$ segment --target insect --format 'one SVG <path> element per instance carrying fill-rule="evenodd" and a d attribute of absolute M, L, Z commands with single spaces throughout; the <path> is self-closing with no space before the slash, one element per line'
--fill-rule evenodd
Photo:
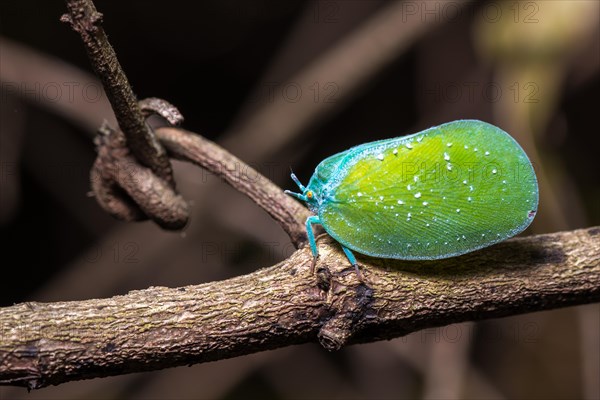
<path fill-rule="evenodd" d="M 529 226 L 536 214 L 538 203 L 538 187 L 534 169 L 525 152 L 513 138 L 496 126 L 478 120 L 460 120 L 443 124 L 408 136 L 365 143 L 327 158 L 319 163 L 306 188 L 292 172 L 291 177 L 300 189 L 302 193 L 284 192 L 306 203 L 314 215 L 305 220 L 310 247 L 316 260 L 318 253 L 312 225 L 321 224 L 327 233 L 340 243 L 344 252 L 360 278 L 356 259 L 352 251 L 375 257 L 409 260 L 429 260 L 453 257 L 489 246 L 516 235 Z"/>

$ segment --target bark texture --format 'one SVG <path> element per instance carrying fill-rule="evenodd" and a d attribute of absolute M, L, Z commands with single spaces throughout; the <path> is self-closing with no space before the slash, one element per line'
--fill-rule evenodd
<path fill-rule="evenodd" d="M 0 309 L 0 384 L 38 388 L 68 381 L 212 361 L 305 342 L 318 341 L 330 351 L 348 344 L 395 338 L 416 330 L 464 321 L 498 317 L 598 301 L 600 297 L 600 226 L 586 229 L 513 239 L 484 250 L 445 260 L 412 262 L 376 259 L 359 255 L 363 279 L 361 283 L 337 244 L 326 235 L 319 237 L 319 256 L 314 273 L 310 273 L 312 257 L 309 249 L 301 249 L 279 264 L 228 280 L 178 288 L 154 287 L 111 298 L 72 302 L 42 303 L 24 303 Z"/>

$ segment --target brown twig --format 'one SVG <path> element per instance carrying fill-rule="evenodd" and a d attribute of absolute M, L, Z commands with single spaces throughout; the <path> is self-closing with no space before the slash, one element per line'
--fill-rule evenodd
<path fill-rule="evenodd" d="M 97 11 L 92 0 L 66 0 L 69 13 L 62 16 L 61 20 L 68 23 L 81 37 L 94 70 L 102 82 L 120 127 L 122 133 L 113 131 L 110 136 L 105 134 L 110 131 L 105 125 L 104 130 L 105 136 L 98 141 L 98 151 L 105 156 L 99 155 L 94 167 L 94 176 L 102 176 L 92 186 L 99 202 L 108 212 L 117 217 L 128 221 L 151 218 L 165 229 L 180 229 L 185 226 L 189 218 L 186 204 L 176 192 L 171 166 L 166 153 L 146 123 L 144 114 L 119 63 L 115 53 L 100 25 L 103 15 Z M 146 167 L 154 174 L 145 174 L 152 179 L 145 189 L 139 185 L 124 187 L 118 179 L 122 171 L 116 170 L 118 157 L 130 150 L 135 158 L 135 168 L 140 170 L 140 174 L 144 174 Z M 137 198 L 163 188 L 168 192 L 167 196 L 151 196 L 154 201 L 161 200 L 150 207 L 140 204 L 136 207 Z M 126 146 L 121 136 L 127 140 Z M 137 162 L 141 164 L 138 169 Z"/>
<path fill-rule="evenodd" d="M 285 231 L 297 248 L 306 241 L 306 234 L 304 222 L 310 214 L 308 210 L 298 202 L 284 194 L 283 190 L 251 167 L 216 144 L 196 134 L 178 128 L 164 127 L 156 130 L 157 136 L 173 158 L 191 162 L 206 169 L 222 179 L 240 192 L 246 195 L 275 219 Z"/>
<path fill-rule="evenodd" d="M 0 384 L 38 388 L 75 380 L 212 361 L 294 344 L 319 340 L 327 349 L 337 349 L 345 345 L 394 338 L 417 330 L 468 320 L 478 320 L 600 301 L 600 227 L 586 229 L 513 239 L 484 250 L 445 260 L 425 262 L 410 262 L 360 257 L 365 283 L 359 282 L 336 243 L 328 237 L 321 237 L 316 276 L 308 272 L 312 257 L 308 249 L 299 250 L 280 264 L 229 280 L 179 288 L 154 287 L 107 299 L 50 303 L 25 303 L 0 309 Z"/>
<path fill-rule="evenodd" d="M 170 163 L 165 153 L 146 125 L 144 117 L 134 94 L 103 29 L 100 25 L 103 15 L 97 11 L 91 0 L 65 0 L 69 13 L 62 16 L 61 20 L 68 23 L 81 37 L 94 70 L 102 82 L 119 124 L 127 139 L 128 144 L 136 158 L 144 165 L 148 167 L 169 184 L 174 185 Z"/>
<path fill-rule="evenodd" d="M 138 164 L 130 155 L 122 134 L 105 125 L 101 130 L 102 134 L 97 138 L 98 156 L 91 173 L 92 187 L 98 202 L 113 215 L 122 220 L 131 221 L 144 219 L 149 216 L 162 227 L 173 229 L 182 228 L 181 223 L 187 221 L 188 209 L 186 201 L 161 180 L 156 178 L 150 170 Z M 283 192 L 278 186 L 249 166 L 214 143 L 196 134 L 177 128 L 164 127 L 155 129 L 157 136 L 173 158 L 191 162 L 208 170 L 240 192 L 245 194 L 268 213 L 281 225 L 297 248 L 306 241 L 304 222 L 309 215 L 308 210 Z M 122 191 L 126 192 L 128 196 L 122 196 Z"/>

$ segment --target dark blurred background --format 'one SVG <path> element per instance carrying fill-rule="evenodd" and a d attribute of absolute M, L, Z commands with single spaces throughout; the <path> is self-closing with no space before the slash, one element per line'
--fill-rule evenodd
<path fill-rule="evenodd" d="M 233 0 L 97 2 L 96 6 L 104 15 L 104 27 L 138 98 L 161 97 L 175 104 L 186 117 L 184 127 L 214 140 L 285 188 L 292 188 L 290 166 L 304 183 L 324 157 L 364 142 L 408 134 L 454 119 L 477 118 L 496 124 L 516 137 L 534 162 L 540 185 L 540 208 L 536 219 L 525 235 L 600 225 L 600 198 L 598 114 L 600 86 L 600 1 L 429 1 L 325 0 L 321 1 Z M 255 204 L 206 172 L 182 163 L 175 163 L 177 186 L 193 204 L 193 220 L 183 234 L 164 232 L 150 222 L 131 224 L 114 221 L 89 196 L 89 173 L 95 154 L 91 138 L 103 120 L 115 120 L 91 68 L 78 35 L 58 19 L 65 10 L 65 1 L 0 0 L 0 238 L 4 276 L 0 282 L 0 303 L 4 306 L 23 301 L 54 301 L 107 297 L 154 285 L 176 286 L 200 283 L 243 274 L 284 259 L 294 250 L 283 231 Z M 0 399 L 158 398 L 271 399 L 421 398 L 425 399 L 600 398 L 600 306 L 591 305 L 427 330 L 390 341 L 350 347 L 330 354 L 314 343 L 196 366 L 70 383 L 37 391 L 0 387 Z"/>

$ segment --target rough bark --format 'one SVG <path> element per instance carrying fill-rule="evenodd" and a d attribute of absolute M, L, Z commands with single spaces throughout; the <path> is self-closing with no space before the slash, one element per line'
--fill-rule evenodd
<path fill-rule="evenodd" d="M 445 260 L 412 262 L 359 257 L 364 281 L 360 282 L 335 242 L 325 235 L 319 239 L 319 256 L 314 275 L 309 271 L 312 259 L 309 249 L 301 249 L 279 264 L 228 280 L 178 288 L 152 287 L 112 298 L 72 302 L 42 303 L 24 303 L 0 309 L 0 384 L 38 388 L 74 380 L 212 361 L 300 343 L 318 341 L 331 351 L 348 344 L 395 338 L 416 330 L 464 321 L 498 317 L 598 301 L 600 297 L 600 227 L 513 239 L 484 250 Z"/>

